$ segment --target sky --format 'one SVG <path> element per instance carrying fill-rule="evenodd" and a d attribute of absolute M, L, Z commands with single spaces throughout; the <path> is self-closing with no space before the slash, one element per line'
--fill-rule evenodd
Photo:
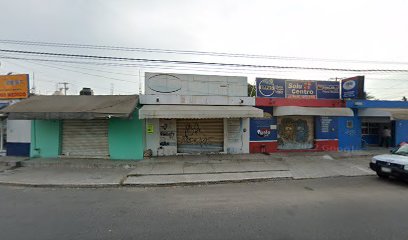
<path fill-rule="evenodd" d="M 0 40 L 15 40 L 129 47 L 247 54 L 275 56 L 280 58 L 221 57 L 185 54 L 168 54 L 153 52 L 98 50 L 17 45 L 0 43 L 0 49 L 5 49 L 123 57 L 267 65 L 367 69 L 408 69 L 408 22 L 406 16 L 408 9 L 408 1 L 401 0 L 385 1 L 351 0 L 334 1 L 315 0 L 305 1 L 287 0 L 283 1 L 173 0 L 128 0 L 103 1 L 89 0 L 0 0 Z M 311 80 L 323 80 L 356 76 L 360 73 L 332 71 L 268 70 L 227 68 L 213 69 L 207 67 L 195 68 L 190 66 L 178 67 L 171 65 L 106 66 L 50 61 L 33 61 L 31 56 L 0 52 L 0 74 L 12 73 L 28 73 L 36 92 L 42 94 L 51 94 L 57 89 L 60 82 L 69 82 L 68 94 L 77 94 L 82 87 L 92 87 L 96 94 L 136 94 L 143 86 L 144 71 L 248 76 L 250 83 L 257 77 L 266 77 Z M 366 77 L 366 91 L 380 99 L 401 99 L 408 91 L 408 73 L 389 72 L 380 74 L 363 73 Z M 18 57 L 26 59 L 9 59 Z"/>

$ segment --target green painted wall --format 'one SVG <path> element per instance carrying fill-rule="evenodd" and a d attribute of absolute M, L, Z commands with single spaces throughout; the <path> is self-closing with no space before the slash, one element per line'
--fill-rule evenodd
<path fill-rule="evenodd" d="M 109 124 L 109 130 L 108 134 L 109 138 L 109 146 L 110 158 L 114 160 L 139 160 L 143 159 L 144 143 L 144 121 L 138 119 L 138 110 L 136 110 L 133 115 L 132 119 L 110 119 Z"/>
<path fill-rule="evenodd" d="M 58 157 L 60 153 L 60 138 L 61 122 L 57 120 L 33 120 L 31 130 L 31 138 L 30 157 L 36 157 L 51 158 Z"/>

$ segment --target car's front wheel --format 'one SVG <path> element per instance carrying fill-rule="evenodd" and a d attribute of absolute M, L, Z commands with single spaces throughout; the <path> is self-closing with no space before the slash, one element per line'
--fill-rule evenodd
<path fill-rule="evenodd" d="M 377 171 L 377 173 L 378 177 L 386 179 L 389 178 L 389 175 L 384 173 L 380 171 Z"/>

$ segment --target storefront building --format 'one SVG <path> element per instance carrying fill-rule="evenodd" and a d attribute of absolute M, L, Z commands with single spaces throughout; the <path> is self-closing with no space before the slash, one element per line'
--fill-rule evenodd
<path fill-rule="evenodd" d="M 138 119 L 138 114 L 136 110 L 138 99 L 137 95 L 125 96 L 90 96 L 83 95 L 79 96 L 34 96 L 6 108 L 2 111 L 7 114 L 9 120 L 31 120 L 31 134 L 30 157 L 53 158 L 103 158 L 117 160 L 132 160 L 143 159 L 143 131 L 144 127 L 143 122 Z"/>
<path fill-rule="evenodd" d="M 145 120 L 146 129 L 145 133 L 146 143 L 145 151 L 149 156 L 164 156 L 182 154 L 249 153 L 249 118 L 262 116 L 262 110 L 252 107 L 255 103 L 255 99 L 248 96 L 247 77 L 224 76 L 160 73 L 145 73 L 145 95 L 140 95 L 140 102 L 143 106 L 140 110 L 139 118 Z"/>
<path fill-rule="evenodd" d="M 353 118 L 354 114 L 352 109 L 346 107 L 346 102 L 340 99 L 340 83 L 332 81 L 311 81 L 256 78 L 256 84 L 257 92 L 256 107 L 261 109 L 265 112 L 263 118 L 252 118 L 250 121 L 250 153 L 265 152 L 292 151 L 338 151 L 340 146 L 339 139 L 340 125 L 349 118 Z"/>
<path fill-rule="evenodd" d="M 0 156 L 29 156 L 30 144 L 30 132 L 31 122 L 26 120 L 8 120 L 6 114 L 0 113 Z M 11 74 L 9 75 L 0 75 L 0 110 L 8 106 L 16 103 L 29 97 L 29 74 Z"/>
<path fill-rule="evenodd" d="M 356 113 L 354 117 L 348 120 L 350 125 L 356 125 L 352 128 L 350 128 L 354 134 L 350 134 L 350 130 L 341 126 L 341 132 L 348 133 L 341 136 L 344 148 L 349 149 L 360 149 L 372 146 L 380 146 L 383 131 L 386 128 L 391 130 L 391 146 L 396 146 L 403 142 L 408 142 L 408 102 L 404 101 L 391 101 L 369 100 L 346 100 L 346 106 L 353 109 Z"/>

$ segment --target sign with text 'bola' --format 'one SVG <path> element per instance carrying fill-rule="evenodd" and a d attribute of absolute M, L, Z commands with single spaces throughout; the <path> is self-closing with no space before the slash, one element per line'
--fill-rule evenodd
<path fill-rule="evenodd" d="M 327 81 L 320 81 L 298 80 L 270 79 L 272 78 L 256 78 L 257 97 L 274 98 L 286 98 L 309 99 L 340 99 L 340 87 L 339 82 Z"/>
<path fill-rule="evenodd" d="M 18 74 L 16 75 L 1 75 L 0 78 L 0 99 L 19 99 L 28 98 L 29 92 L 29 78 L 28 74 Z"/>

